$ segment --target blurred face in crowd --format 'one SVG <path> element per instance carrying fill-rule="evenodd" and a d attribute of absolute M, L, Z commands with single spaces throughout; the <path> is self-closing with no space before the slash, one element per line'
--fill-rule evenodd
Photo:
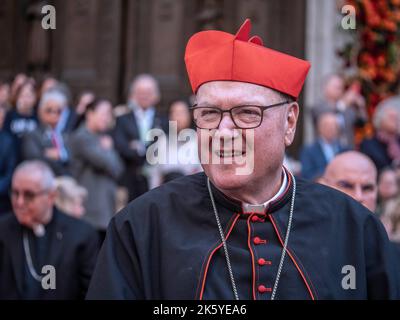
<path fill-rule="evenodd" d="M 23 74 L 24 73 L 20 73 L 16 75 L 12 83 L 11 89 L 11 93 L 14 97 L 20 87 L 21 86 L 26 82 L 28 78 L 27 75 Z"/>
<path fill-rule="evenodd" d="M 397 179 L 396 171 L 388 169 L 390 170 L 386 170 L 382 171 L 379 177 L 378 190 L 379 196 L 382 200 L 386 200 L 394 197 L 398 194 L 399 190 Z"/>
<path fill-rule="evenodd" d="M 110 102 L 106 101 L 100 101 L 97 105 L 94 110 L 88 110 L 87 117 L 87 123 L 88 127 L 92 129 L 92 131 L 99 133 L 105 132 L 111 127 L 112 123 L 113 116 L 112 111 L 112 106 Z"/>
<path fill-rule="evenodd" d="M 170 108 L 169 120 L 171 121 L 175 121 L 177 124 L 177 128 L 178 132 L 182 130 L 182 129 L 189 128 L 191 124 L 191 116 L 190 111 L 188 106 L 185 102 L 181 101 L 177 101 L 172 104 Z"/>
<path fill-rule="evenodd" d="M 41 123 L 52 128 L 56 127 L 60 119 L 62 113 L 65 107 L 59 101 L 55 100 L 48 100 L 45 104 L 40 107 L 39 111 L 39 115 Z"/>
<path fill-rule="evenodd" d="M 318 120 L 318 130 L 320 137 L 324 139 L 326 141 L 331 143 L 337 140 L 339 136 L 339 130 L 340 130 L 337 118 L 335 114 L 331 113 L 324 113 L 326 114 L 322 114 Z"/>
<path fill-rule="evenodd" d="M 376 208 L 377 196 L 377 171 L 373 163 L 365 156 L 355 151 L 351 151 L 340 154 L 331 161 L 327 168 L 324 176 L 321 181 L 323 183 L 347 194 L 362 204 L 370 210 L 374 212 Z"/>
<path fill-rule="evenodd" d="M 78 102 L 77 109 L 76 107 L 76 112 L 79 114 L 84 114 L 86 110 L 87 105 L 94 101 L 95 97 L 94 93 L 90 92 L 84 92 L 81 96 Z"/>
<path fill-rule="evenodd" d="M 399 116 L 399 112 L 394 108 L 388 108 L 384 111 L 380 124 L 380 130 L 389 134 L 399 134 L 399 120 L 400 122 Z"/>
<path fill-rule="evenodd" d="M 47 224 L 51 218 L 52 214 L 52 209 L 55 201 L 56 193 L 54 189 L 52 190 L 45 187 L 45 183 L 43 181 L 43 177 L 40 171 L 30 170 L 22 170 L 15 172 L 12 181 L 12 187 L 11 196 L 13 211 L 19 223 L 29 228 L 34 228 L 35 225 L 40 224 Z"/>
<path fill-rule="evenodd" d="M 40 90 L 41 94 L 42 94 L 51 89 L 55 88 L 58 84 L 58 80 L 54 78 L 50 77 L 48 78 L 46 78 L 43 82 Z"/>
<path fill-rule="evenodd" d="M 16 103 L 17 111 L 21 114 L 26 115 L 30 115 L 33 111 L 33 109 L 35 105 L 37 96 L 33 86 L 30 83 L 23 85 L 20 90 Z"/>
<path fill-rule="evenodd" d="M 336 75 L 331 75 L 327 80 L 325 84 L 324 91 L 325 98 L 329 101 L 334 102 L 336 102 L 343 96 L 344 92 L 344 81 L 340 76 Z"/>
<path fill-rule="evenodd" d="M 130 94 L 129 100 L 134 101 L 137 105 L 143 109 L 148 109 L 148 108 L 156 105 L 159 101 L 159 94 L 156 81 L 149 78 L 144 78 L 136 81 L 132 86 Z"/>
<path fill-rule="evenodd" d="M 9 103 L 10 99 L 10 85 L 6 83 L 2 83 L 4 84 L 0 84 L 0 104 L 7 103 Z"/>
<path fill-rule="evenodd" d="M 279 181 L 280 179 L 285 147 L 290 145 L 293 141 L 298 114 L 298 103 L 292 103 L 283 105 L 266 110 L 262 113 L 263 119 L 259 127 L 254 129 L 238 130 L 229 113 L 224 113 L 218 128 L 211 133 L 211 137 L 201 134 L 205 129 L 197 129 L 199 144 L 199 154 L 201 158 L 203 153 L 208 153 L 211 160 L 213 153 L 220 158 L 220 164 L 208 163 L 202 163 L 205 172 L 215 186 L 225 193 L 235 198 L 235 194 L 248 199 L 236 198 L 249 203 L 260 203 L 268 200 L 259 196 L 266 193 L 266 189 L 271 189 L 271 185 L 265 181 Z M 211 81 L 200 86 L 197 93 L 197 106 L 217 107 L 222 110 L 227 110 L 237 106 L 252 105 L 265 106 L 285 101 L 280 94 L 271 89 L 253 84 L 231 81 Z M 227 163 L 228 158 L 233 159 L 237 157 L 254 157 L 254 169 L 250 174 L 238 175 L 236 169 L 242 165 L 233 160 L 231 164 Z M 229 150 L 224 147 L 224 141 L 231 141 L 230 148 L 240 145 L 243 147 L 239 150 Z M 212 150 L 213 140 L 221 140 L 220 150 Z M 246 135 L 246 131 L 252 131 L 254 135 L 254 144 Z M 236 144 L 235 140 L 241 140 L 241 144 Z M 243 195 L 246 189 L 248 195 Z M 253 155 L 245 154 L 248 152 Z"/>

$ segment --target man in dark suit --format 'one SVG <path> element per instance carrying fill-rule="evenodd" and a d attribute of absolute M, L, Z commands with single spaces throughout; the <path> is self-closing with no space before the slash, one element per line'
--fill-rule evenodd
<path fill-rule="evenodd" d="M 13 176 L 11 193 L 12 205 L 14 214 L 5 216 L 0 219 L 0 299 L 33 299 L 37 300 L 58 299 L 80 299 L 85 296 L 95 263 L 96 258 L 99 247 L 99 240 L 96 231 L 86 223 L 66 215 L 54 208 L 56 193 L 54 176 L 51 170 L 45 163 L 38 161 L 27 161 L 18 166 Z"/>
<path fill-rule="evenodd" d="M 335 155 L 348 149 L 339 142 L 339 138 L 340 130 L 336 115 L 330 112 L 327 112 L 320 115 L 317 121 L 318 139 L 313 144 L 306 146 L 302 149 L 300 157 L 302 168 L 302 177 L 311 180 L 316 180 L 322 176 L 327 165 L 335 156 Z"/>
<path fill-rule="evenodd" d="M 117 150 L 120 154 L 124 161 L 126 166 L 126 171 L 121 182 L 128 190 L 130 201 L 149 190 L 150 173 L 144 171 L 149 168 L 146 165 L 146 149 L 150 143 L 147 136 L 149 130 L 156 128 L 161 129 L 167 132 L 168 128 L 168 119 L 160 115 L 155 108 L 160 99 L 160 93 L 158 84 L 155 78 L 147 74 L 141 74 L 134 79 L 130 87 L 128 101 L 128 106 L 129 112 L 120 116 L 117 118 L 114 133 L 115 145 Z"/>

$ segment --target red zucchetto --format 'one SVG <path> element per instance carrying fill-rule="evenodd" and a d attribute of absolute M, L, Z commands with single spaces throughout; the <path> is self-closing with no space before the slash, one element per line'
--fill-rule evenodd
<path fill-rule="evenodd" d="M 251 23 L 247 18 L 235 36 L 225 32 L 211 30 L 199 32 L 193 35 L 189 40 L 186 48 L 185 57 L 186 66 L 193 92 L 197 92 L 198 88 L 206 82 L 222 80 L 229 81 L 237 81 L 251 83 L 267 87 L 289 95 L 296 99 L 300 93 L 310 66 L 308 61 L 302 60 L 275 50 L 264 47 L 261 39 L 257 36 L 250 37 Z"/>

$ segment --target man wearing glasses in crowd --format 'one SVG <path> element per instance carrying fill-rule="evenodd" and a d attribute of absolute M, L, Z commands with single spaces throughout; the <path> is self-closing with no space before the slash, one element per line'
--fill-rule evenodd
<path fill-rule="evenodd" d="M 85 296 L 96 259 L 99 244 L 99 240 L 95 230 L 85 222 L 66 215 L 55 208 L 56 188 L 54 175 L 50 168 L 44 163 L 36 160 L 21 163 L 14 172 L 10 194 L 14 214 L 8 214 L 0 219 L 0 299 L 24 300 L 73 299 L 81 299 Z"/>

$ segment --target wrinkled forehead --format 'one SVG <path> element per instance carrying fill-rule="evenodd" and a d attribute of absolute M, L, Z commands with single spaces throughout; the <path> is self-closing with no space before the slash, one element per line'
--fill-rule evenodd
<path fill-rule="evenodd" d="M 363 185 L 370 184 L 377 185 L 377 180 L 376 173 L 372 170 L 366 170 L 366 168 L 345 167 L 340 170 L 335 170 L 334 177 L 337 182 L 340 181 L 349 183 L 353 185 Z"/>
<path fill-rule="evenodd" d="M 272 103 L 279 102 L 281 96 L 279 92 L 269 88 L 254 84 L 235 81 L 213 81 L 202 84 L 199 88 L 196 95 L 196 104 L 216 104 L 220 105 L 225 104 L 238 104 L 255 103 L 265 105 Z"/>

